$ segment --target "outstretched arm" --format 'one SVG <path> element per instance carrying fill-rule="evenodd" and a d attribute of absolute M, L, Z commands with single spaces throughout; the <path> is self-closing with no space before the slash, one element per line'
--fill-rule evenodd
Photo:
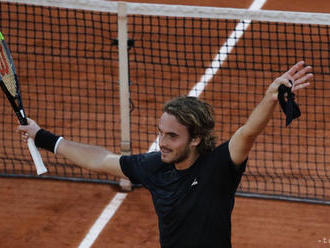
<path fill-rule="evenodd" d="M 311 80 L 313 76 L 310 66 L 305 66 L 304 62 L 300 61 L 279 77 L 274 80 L 273 82 L 268 88 L 263 99 L 262 100 L 253 111 L 245 124 L 236 131 L 232 137 L 229 144 L 229 149 L 231 157 L 234 163 L 238 165 L 242 163 L 248 156 L 248 154 L 251 149 L 256 138 L 264 129 L 271 118 L 278 101 L 278 89 L 281 84 L 291 88 L 293 93 L 310 85 L 309 80 Z M 291 86 L 290 80 L 293 84 Z"/>
<path fill-rule="evenodd" d="M 61 139 L 59 143 L 56 150 L 56 154 L 61 154 L 64 158 L 68 159 L 78 166 L 92 170 L 105 172 L 122 178 L 126 178 L 123 173 L 121 169 L 119 161 L 121 155 L 114 154 L 102 147 L 98 146 L 83 144 L 71 141 L 65 139 Z M 22 125 L 18 127 L 18 130 L 21 131 L 24 139 L 27 140 L 28 137 L 35 138 L 36 134 L 40 129 L 40 128 L 36 122 L 28 118 L 29 125 Z"/>

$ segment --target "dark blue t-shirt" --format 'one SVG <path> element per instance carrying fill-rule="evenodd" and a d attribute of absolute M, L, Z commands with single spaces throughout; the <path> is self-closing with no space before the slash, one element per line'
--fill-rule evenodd
<path fill-rule="evenodd" d="M 127 156 L 122 156 L 120 162 L 123 173 L 134 183 L 141 184 L 151 192 L 154 205 L 158 218 L 161 247 L 165 248 L 172 247 L 219 247 L 224 248 L 231 247 L 231 215 L 234 204 L 234 195 L 240 182 L 242 174 L 245 170 L 246 165 L 246 161 L 238 167 L 234 165 L 230 157 L 228 146 L 229 141 L 217 147 L 214 151 L 199 157 L 195 163 L 187 169 L 183 170 L 177 170 L 173 164 L 168 164 L 161 161 L 161 156 L 160 152 L 153 152 L 144 154 Z"/>

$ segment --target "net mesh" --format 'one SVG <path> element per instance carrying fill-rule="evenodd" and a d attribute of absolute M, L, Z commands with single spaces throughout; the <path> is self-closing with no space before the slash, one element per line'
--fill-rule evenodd
<path fill-rule="evenodd" d="M 196 95 L 214 106 L 216 115 L 216 132 L 219 144 L 227 140 L 247 119 L 252 110 L 262 98 L 269 84 L 300 59 L 313 67 L 314 78 L 311 87 L 298 93 L 297 100 L 303 115 L 286 129 L 284 115 L 278 107 L 264 132 L 258 137 L 249 157 L 248 167 L 238 191 L 243 192 L 304 199 L 315 199 L 325 202 L 330 202 L 330 142 L 327 138 L 330 134 L 330 116 L 329 25 L 320 24 L 298 24 L 278 22 L 234 19 L 156 16 L 136 14 L 128 14 L 130 100 L 131 104 L 130 118 L 132 153 L 141 153 L 155 149 L 157 142 L 157 126 L 163 103 L 178 95 Z M 117 14 L 97 11 L 34 6 L 0 2 L 1 29 L 12 52 L 21 84 L 23 99 L 27 114 L 42 126 L 75 141 L 104 146 L 116 153 L 120 153 L 120 116 L 118 74 Z M 2 175 L 35 175 L 34 169 L 27 150 L 15 132 L 14 117 L 4 97 L 0 109 L 4 117 L 1 122 L 0 139 L 5 146 L 0 147 L 0 170 Z M 47 153 L 42 153 L 50 172 L 48 176 L 60 178 L 96 179 L 103 182 L 118 180 L 109 176 L 77 168 L 64 160 Z"/>
<path fill-rule="evenodd" d="M 241 192 L 253 192 L 272 195 L 277 194 L 291 196 L 329 200 L 330 154 L 329 141 L 326 137 L 329 132 L 329 100 L 330 95 L 329 84 L 329 27 L 325 25 L 290 24 L 255 21 L 249 21 L 204 19 L 174 18 L 147 16 L 132 16 L 129 35 L 135 42 L 134 48 L 129 53 L 131 84 L 131 97 L 137 108 L 132 112 L 132 142 L 134 150 L 141 152 L 147 150 L 157 128 L 157 116 L 161 115 L 161 105 L 175 96 L 184 95 L 191 91 L 192 96 L 197 82 L 208 83 L 199 97 L 215 106 L 217 132 L 219 142 L 224 142 L 245 122 L 255 106 L 260 102 L 269 83 L 298 61 L 303 60 L 313 67 L 314 78 L 312 86 L 305 91 L 299 92 L 297 99 L 303 114 L 299 121 L 294 121 L 289 128 L 285 128 L 285 118 L 279 107 L 266 129 L 258 138 L 249 158 L 248 168 L 243 178 L 240 188 Z M 228 44 L 231 35 L 235 41 L 235 47 L 218 48 L 223 44 Z M 225 56 L 215 56 L 222 50 L 229 52 L 224 61 L 220 60 Z M 239 32 L 243 30 L 238 27 L 244 27 L 244 35 L 239 39 Z M 151 123 L 154 129 L 144 130 Z"/>
<path fill-rule="evenodd" d="M 70 9 L 65 9 L 8 3 L 1 2 L 1 28 L 12 54 L 17 70 L 20 82 L 23 101 L 28 116 L 38 121 L 40 125 L 75 141 L 100 145 L 118 153 L 120 140 L 119 112 L 118 63 L 118 48 L 111 43 L 117 36 L 117 16 L 113 14 Z M 14 131 L 16 120 L 6 100 L 3 96 L 0 107 L 2 115 L 0 137 L 3 145 L 0 149 L 0 165 L 1 173 L 5 175 L 35 175 L 35 169 L 25 145 L 21 143 L 19 135 Z M 117 180 L 107 175 L 99 174 L 73 166 L 70 162 L 48 153 L 42 152 L 42 156 L 50 173 L 45 177 L 81 178 L 103 180 Z"/>

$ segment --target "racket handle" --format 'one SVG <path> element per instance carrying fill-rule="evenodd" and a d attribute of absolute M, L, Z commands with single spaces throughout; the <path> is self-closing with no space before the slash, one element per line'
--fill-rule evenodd
<path fill-rule="evenodd" d="M 32 138 L 28 138 L 28 146 L 29 150 L 34 162 L 37 172 L 38 175 L 45 173 L 48 171 L 44 164 L 41 156 L 39 151 L 35 145 L 33 140 Z"/>

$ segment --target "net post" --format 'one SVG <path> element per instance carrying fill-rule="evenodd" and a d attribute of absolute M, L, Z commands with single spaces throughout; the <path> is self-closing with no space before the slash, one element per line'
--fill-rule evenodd
<path fill-rule="evenodd" d="M 127 4 L 124 2 L 118 2 L 118 37 L 119 59 L 119 69 L 120 103 L 121 127 L 121 153 L 124 155 L 128 155 L 131 153 L 130 130 L 130 121 L 129 86 L 129 82 L 128 55 L 128 47 L 127 43 L 128 39 L 127 30 Z M 132 191 L 132 185 L 130 181 L 123 178 L 119 180 L 119 185 L 122 191 Z"/>
<path fill-rule="evenodd" d="M 128 38 L 127 31 L 127 4 L 123 2 L 118 2 L 118 36 L 119 58 L 119 73 L 120 95 L 120 103 L 121 125 L 121 152 L 124 154 L 130 154 L 131 150 L 130 139 L 130 114 L 129 107 L 130 109 L 129 100 L 129 81 L 128 72 L 129 74 L 128 67 L 128 51 L 127 42 Z"/>

